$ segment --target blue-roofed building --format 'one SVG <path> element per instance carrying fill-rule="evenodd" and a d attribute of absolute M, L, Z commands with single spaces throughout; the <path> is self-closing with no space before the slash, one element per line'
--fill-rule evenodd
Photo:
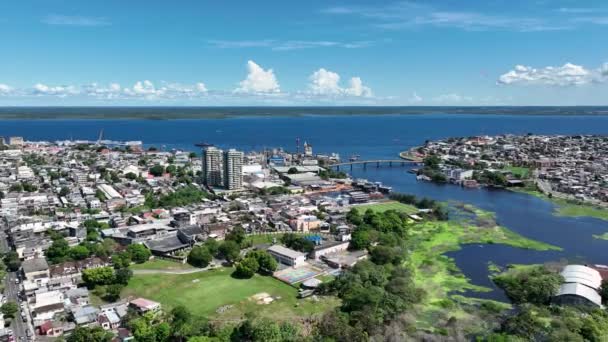
<path fill-rule="evenodd" d="M 322 237 L 318 235 L 309 235 L 304 237 L 306 240 L 311 241 L 316 245 L 320 245 L 322 242 Z"/>
<path fill-rule="evenodd" d="M 275 155 L 268 158 L 268 163 L 272 165 L 279 166 L 283 166 L 287 163 L 285 163 L 285 157 Z"/>

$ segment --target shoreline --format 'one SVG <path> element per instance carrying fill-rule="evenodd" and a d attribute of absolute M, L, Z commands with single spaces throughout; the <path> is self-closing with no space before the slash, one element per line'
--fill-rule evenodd
<path fill-rule="evenodd" d="M 454 116 L 471 115 L 496 116 L 506 115 L 517 116 L 608 116 L 608 107 L 596 106 L 579 106 L 575 107 L 561 106 L 505 106 L 501 107 L 459 106 L 314 106 L 267 107 L 259 106 L 62 106 L 30 106 L 8 107 L 0 107 L 0 121 L 5 120 L 109 120 L 129 119 L 138 120 L 220 119 L 235 118 L 256 118 L 327 116 L 393 116 L 448 115 Z"/>

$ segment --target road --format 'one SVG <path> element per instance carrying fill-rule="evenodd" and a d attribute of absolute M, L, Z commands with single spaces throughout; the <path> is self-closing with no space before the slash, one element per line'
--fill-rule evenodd
<path fill-rule="evenodd" d="M 21 315 L 21 307 L 19 306 L 19 310 L 16 314 L 16 316 L 12 321 L 10 328 L 13 332 L 16 341 L 21 341 L 19 340 L 27 341 L 27 336 L 26 331 L 30 330 L 31 336 L 35 336 L 33 326 L 31 321 L 31 317 L 28 311 L 27 318 L 27 322 L 23 322 Z M 5 279 L 5 286 L 4 295 L 7 299 L 7 301 L 13 301 L 19 305 L 19 299 L 18 296 L 21 288 L 21 284 L 16 284 L 14 279 L 17 279 L 17 272 L 7 272 Z M 4 231 L 0 231 L 0 251 L 4 253 L 11 250 L 8 244 L 6 233 Z"/>
<path fill-rule="evenodd" d="M 20 289 L 20 284 L 15 283 L 16 276 L 16 272 L 10 272 L 5 279 L 5 290 L 4 294 L 7 298 L 7 301 L 12 301 L 18 304 L 19 303 L 18 296 Z M 12 329 L 17 341 L 18 341 L 22 338 L 26 341 L 26 329 L 28 329 L 28 325 L 22 321 L 21 314 L 21 308 L 18 309 L 20 310 L 16 313 L 16 317 L 12 321 L 10 329 Z"/>

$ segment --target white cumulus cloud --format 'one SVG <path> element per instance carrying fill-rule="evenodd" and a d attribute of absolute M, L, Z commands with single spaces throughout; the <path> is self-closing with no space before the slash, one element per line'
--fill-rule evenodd
<path fill-rule="evenodd" d="M 563 86 L 574 86 L 587 84 L 599 80 L 598 77 L 602 77 L 602 70 L 589 70 L 582 66 L 570 63 L 567 63 L 562 66 L 555 67 L 549 66 L 539 69 L 528 66 L 520 65 L 515 66 L 515 68 L 500 76 L 498 80 L 498 84 L 513 85 L 521 84 L 524 85 L 540 85 Z"/>
<path fill-rule="evenodd" d="M 265 70 L 253 61 L 249 60 L 247 63 L 248 74 L 246 78 L 239 83 L 239 87 L 234 91 L 242 93 L 280 93 L 280 87 L 273 70 L 271 69 Z"/>
<path fill-rule="evenodd" d="M 122 92 L 126 97 L 131 98 L 160 99 L 192 98 L 206 95 L 207 91 L 205 83 L 199 82 L 193 85 L 185 85 L 177 83 L 169 83 L 161 82 L 161 86 L 157 86 L 152 82 L 148 80 L 138 81 L 131 87 L 122 89 Z"/>
<path fill-rule="evenodd" d="M 112 83 L 107 86 L 103 86 L 96 83 L 90 83 L 92 84 L 82 86 L 82 92 L 86 95 L 99 98 L 103 98 L 112 99 L 119 98 L 121 95 L 122 89 L 120 85 L 116 83 Z"/>
<path fill-rule="evenodd" d="M 337 73 L 321 68 L 314 72 L 309 78 L 310 82 L 309 87 L 312 93 L 317 95 L 340 94 L 342 90 L 339 85 L 340 77 Z"/>
<path fill-rule="evenodd" d="M 372 93 L 371 89 L 363 84 L 362 80 L 358 77 L 354 77 L 349 80 L 349 87 L 343 89 L 340 85 L 340 75 L 335 72 L 330 71 L 323 68 L 321 68 L 314 72 L 309 78 L 310 82 L 309 85 L 309 89 L 312 94 L 319 95 L 336 95 L 360 97 L 371 97 Z"/>
<path fill-rule="evenodd" d="M 62 97 L 67 97 L 65 96 L 80 94 L 77 88 L 73 86 L 69 85 L 50 86 L 40 83 L 33 86 L 32 93 L 34 95 L 39 95 L 41 96 L 46 95 Z"/>
<path fill-rule="evenodd" d="M 1 84 L 0 82 L 0 95 L 8 95 L 12 93 L 13 92 L 13 88 L 5 84 Z"/>

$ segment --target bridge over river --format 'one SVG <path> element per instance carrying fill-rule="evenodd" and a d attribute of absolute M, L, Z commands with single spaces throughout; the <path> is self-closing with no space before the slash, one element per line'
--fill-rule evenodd
<path fill-rule="evenodd" d="M 402 159 L 375 159 L 373 160 L 360 160 L 345 162 L 337 163 L 325 166 L 329 168 L 334 168 L 339 171 L 341 166 L 342 167 L 350 166 L 351 171 L 354 165 L 363 165 L 364 170 L 368 165 L 374 165 L 378 168 L 383 165 L 391 167 L 396 166 L 403 166 L 416 165 L 421 164 L 414 161 Z"/>

